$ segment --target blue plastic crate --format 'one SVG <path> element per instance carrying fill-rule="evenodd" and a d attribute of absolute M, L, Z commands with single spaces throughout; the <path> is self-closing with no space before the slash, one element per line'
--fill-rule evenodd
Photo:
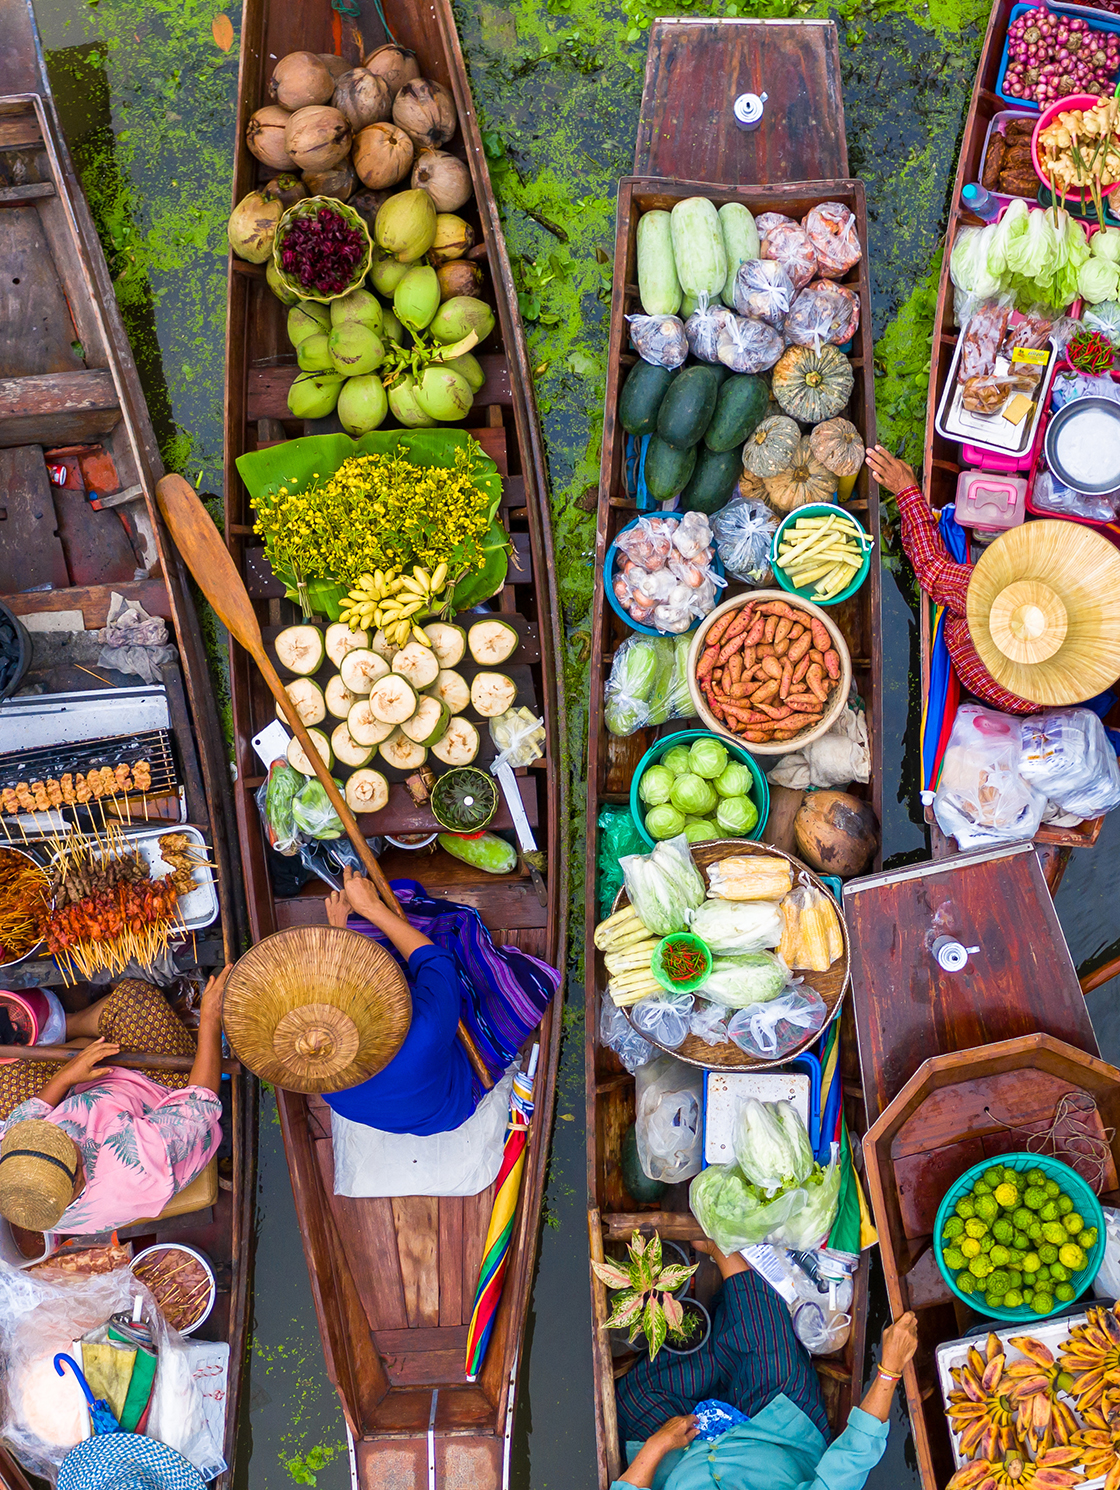
<path fill-rule="evenodd" d="M 1089 29 L 1120 34 L 1120 18 L 1108 18 L 1105 13 L 1091 12 L 1084 6 L 1051 4 L 1045 7 L 1051 12 L 1089 20 Z M 1004 91 L 1004 82 L 1009 60 L 1009 42 L 1005 40 L 995 92 L 1000 99 L 1015 107 L 1038 114 L 1041 110 L 1038 104 L 1025 99 L 1017 98 Z M 1038 5 L 1029 3 L 1019 3 L 1013 6 L 1009 18 L 1008 26 L 1022 14 L 1033 9 L 1042 8 Z"/>

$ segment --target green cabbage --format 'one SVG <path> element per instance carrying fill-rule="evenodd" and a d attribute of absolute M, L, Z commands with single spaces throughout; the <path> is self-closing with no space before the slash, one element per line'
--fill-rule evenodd
<path fill-rule="evenodd" d="M 752 831 L 759 821 L 759 813 L 754 803 L 746 796 L 720 798 L 716 811 L 716 822 L 727 836 L 742 836 Z"/>
<path fill-rule="evenodd" d="M 738 1121 L 733 1138 L 736 1161 L 749 1182 L 758 1186 L 769 1195 L 801 1185 L 812 1172 L 815 1162 L 805 1124 L 789 1102 L 762 1102 L 748 1096 L 740 1104 Z"/>
<path fill-rule="evenodd" d="M 747 1178 L 737 1164 L 709 1166 L 692 1180 L 689 1193 L 690 1208 L 708 1237 L 727 1253 L 764 1242 L 805 1251 L 823 1243 L 835 1220 L 840 1186 L 840 1164 L 832 1163 L 824 1170 L 815 1164 L 802 1185 L 780 1192 L 768 1201 L 764 1192 Z"/>
<path fill-rule="evenodd" d="M 690 769 L 698 776 L 713 781 L 721 775 L 728 763 L 729 756 L 726 747 L 713 737 L 708 737 L 695 740 L 690 749 Z"/>
<path fill-rule="evenodd" d="M 777 905 L 769 901 L 739 902 L 710 899 L 697 908 L 691 920 L 691 930 L 707 944 L 715 957 L 757 952 L 769 947 L 777 947 L 781 939 L 783 924 Z"/>
<path fill-rule="evenodd" d="M 779 995 L 787 984 L 789 977 L 788 969 L 780 959 L 767 952 L 756 952 L 733 959 L 715 959 L 708 979 L 697 991 L 698 996 L 725 1007 L 737 1008 L 770 1001 Z"/>
<path fill-rule="evenodd" d="M 1090 257 L 1080 268 L 1078 274 L 1078 290 L 1081 297 L 1091 304 L 1115 299 L 1120 288 L 1120 271 L 1115 263 L 1103 257 Z"/>
<path fill-rule="evenodd" d="M 687 746 L 681 744 L 670 748 L 661 759 L 660 763 L 675 775 L 679 775 L 690 772 L 690 752 Z"/>
<path fill-rule="evenodd" d="M 1093 235 L 1089 243 L 1090 251 L 1093 256 L 1107 260 L 1115 265 L 1120 265 L 1120 228 L 1112 227 L 1107 227 Z"/>
<path fill-rule="evenodd" d="M 667 839 L 675 837 L 685 829 L 685 819 L 683 814 L 669 803 L 652 806 L 645 818 L 645 827 L 651 838 L 658 839 Z"/>
<path fill-rule="evenodd" d="M 718 840 L 721 835 L 715 825 L 709 819 L 694 818 L 686 821 L 684 831 L 685 836 L 690 844 L 701 842 Z"/>
<path fill-rule="evenodd" d="M 732 759 L 714 783 L 717 793 L 724 798 L 750 794 L 753 787 L 753 778 L 748 766 Z"/>
<path fill-rule="evenodd" d="M 675 779 L 673 773 L 661 765 L 654 765 L 647 768 L 640 780 L 638 790 L 640 799 L 648 806 L 655 806 L 668 802 L 671 790 Z"/>
<path fill-rule="evenodd" d="M 964 227 L 957 232 L 950 260 L 951 276 L 954 286 L 966 294 L 981 299 L 988 299 L 998 294 L 1000 289 L 999 278 L 988 271 L 988 248 L 995 225 L 986 228 Z"/>
<path fill-rule="evenodd" d="M 747 1236 L 750 1217 L 762 1207 L 761 1195 L 757 1188 L 751 1185 L 736 1165 L 715 1165 L 705 1168 L 692 1180 L 689 1191 L 689 1206 L 705 1233 L 724 1252 L 729 1254 L 751 1244 Z"/>
<path fill-rule="evenodd" d="M 716 791 L 710 782 L 692 772 L 688 772 L 677 777 L 671 790 L 670 799 L 674 806 L 687 815 L 702 817 L 713 811 L 718 800 Z"/>

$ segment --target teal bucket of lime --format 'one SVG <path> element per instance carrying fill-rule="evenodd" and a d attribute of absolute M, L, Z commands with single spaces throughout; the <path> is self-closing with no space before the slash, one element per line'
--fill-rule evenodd
<path fill-rule="evenodd" d="M 692 843 L 734 838 L 757 839 L 765 827 L 769 809 L 769 791 L 765 775 L 746 749 L 705 729 L 680 731 L 658 740 L 642 758 L 631 781 L 630 809 L 642 838 L 652 847 L 658 839 L 673 837 L 683 831 Z"/>
<path fill-rule="evenodd" d="M 1087 1183 L 1069 1166 L 1049 1156 L 1014 1152 L 973 1166 L 950 1187 L 939 1206 L 934 1227 L 935 1259 L 944 1279 L 957 1297 L 980 1313 L 1008 1322 L 1036 1322 L 1067 1307 L 1090 1287 L 1103 1260 L 1106 1238 L 1102 1205 Z"/>

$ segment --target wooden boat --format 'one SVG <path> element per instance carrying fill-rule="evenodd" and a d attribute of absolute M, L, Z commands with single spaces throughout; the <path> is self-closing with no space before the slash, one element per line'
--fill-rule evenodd
<path fill-rule="evenodd" d="M 917 1460 L 925 1490 L 943 1490 L 954 1469 L 935 1361 L 936 1346 L 962 1335 L 981 1319 L 954 1298 L 938 1271 L 931 1246 L 933 1219 L 946 1188 L 968 1168 L 986 1156 L 1025 1149 L 1024 1128 L 1040 1132 L 1049 1126 L 1061 1093 L 1074 1088 L 1090 1093 L 1098 1104 L 1098 1123 L 1113 1129 L 1120 1106 L 1120 1073 L 1099 1060 L 1096 1038 L 1037 854 L 1027 843 L 992 852 L 965 855 L 847 883 L 844 898 L 853 962 L 852 994 L 868 1128 L 862 1147 L 892 1314 L 916 1310 L 920 1345 L 904 1379 Z M 950 972 L 938 960 L 941 938 L 967 948 L 964 968 Z M 1110 1193 L 1117 1183 L 1114 1167 L 1103 1188 Z M 1120 1155 L 1112 1137 L 1113 1164 Z"/>
<path fill-rule="evenodd" d="M 166 538 L 152 498 L 163 466 L 101 247 L 59 125 L 31 7 L 25 0 L 2 0 L 0 66 L 0 599 L 34 634 L 104 627 L 114 592 L 166 621 L 178 654 L 154 687 L 133 687 L 137 678 L 36 654 L 23 683 L 25 697 L 0 702 L 0 753 L 17 749 L 29 738 L 28 714 L 61 709 L 80 720 L 87 709 L 114 725 L 96 733 L 122 734 L 122 711 L 164 710 L 176 780 L 184 790 L 187 815 L 213 851 L 221 917 L 178 952 L 177 965 L 213 971 L 236 956 L 245 928 L 227 762 L 197 619 L 178 556 Z M 228 1158 L 182 1194 L 163 1217 L 120 1232 L 137 1247 L 167 1239 L 194 1244 L 212 1260 L 219 1280 L 216 1307 L 197 1335 L 230 1344 L 225 1450 L 232 1477 L 248 1320 L 252 1210 L 255 1185 L 256 1080 L 232 1062 L 223 1097 Z M 34 955 L 0 973 L 5 988 L 64 982 L 52 959 Z M 151 828 L 179 823 L 180 797 L 171 792 L 145 806 Z M 120 1064 L 190 1069 L 190 1058 L 121 1058 Z M 0 1480 L 23 1485 L 18 1465 L 2 1455 Z M 96 996 L 88 983 L 67 994 L 76 1010 Z M 22 847 L 22 832 L 8 816 L 6 834 Z M 2 1057 L 27 1059 L 27 1046 L 0 1050 Z M 35 854 L 37 828 L 29 817 L 25 827 Z M 53 1048 L 33 1047 L 37 1059 Z"/>
<path fill-rule="evenodd" d="M 637 510 L 626 492 L 623 432 L 615 419 L 620 385 L 635 356 L 628 348 L 624 316 L 636 303 L 634 231 L 641 212 L 692 195 L 800 216 L 816 201 L 843 200 L 856 214 L 862 243 L 867 243 L 863 185 L 848 179 L 836 36 L 833 23 L 657 20 L 651 34 L 633 178 L 620 182 L 602 461 L 598 503 L 596 569 L 601 580 L 607 547 Z M 635 1080 L 599 1038 L 600 1005 L 606 978 L 600 954 L 585 963 L 585 1063 L 590 1252 L 593 1259 L 637 1229 L 686 1242 L 704 1235 L 688 1208 L 687 1185 L 672 1186 L 657 1208 L 637 1205 L 625 1187 L 620 1166 L 622 1143 L 635 1115 Z M 592 632 L 588 779 L 585 944 L 590 950 L 598 912 L 598 817 L 603 804 L 627 804 L 633 772 L 655 737 L 696 724 L 682 719 L 620 739 L 608 733 L 604 722 L 603 689 L 617 648 L 629 633 L 606 602 L 602 582 L 596 584 Z M 872 757 L 870 783 L 863 790 L 879 815 L 881 803 L 880 588 L 876 565 L 856 598 L 831 611 L 850 643 L 858 690 L 866 702 Z M 608 1313 L 606 1290 L 592 1275 L 596 1430 L 600 1490 L 605 1490 L 621 1469 L 611 1345 L 601 1326 Z M 844 1351 L 817 1363 L 831 1418 L 841 1428 L 861 1389 L 866 1326 L 867 1254 L 856 1276 L 852 1331 Z M 857 267 L 863 315 L 852 359 L 856 380 L 851 416 L 872 443 L 875 427 L 866 260 Z M 734 127 L 730 104 L 743 91 L 765 92 L 776 76 L 782 84 L 757 131 L 744 134 Z M 792 851 L 792 820 L 804 794 L 773 787 L 771 815 L 764 840 Z M 850 505 L 871 532 L 878 532 L 878 494 L 865 467 Z M 814 127 L 791 134 L 792 100 Z M 862 1115 L 852 1097 L 846 1108 L 851 1131 L 862 1132 Z M 704 105 L 702 99 L 723 99 L 722 111 Z M 800 179 L 831 170 L 832 180 Z M 753 184 L 719 185 L 720 179 Z"/>
<path fill-rule="evenodd" d="M 483 1373 L 474 1385 L 464 1377 L 464 1347 L 492 1199 L 490 1190 L 469 1199 L 350 1199 L 334 1196 L 329 1114 L 321 1102 L 279 1093 L 281 1119 L 328 1370 L 341 1398 L 363 1486 L 427 1484 L 430 1454 L 440 1483 L 453 1477 L 483 1489 L 504 1483 L 517 1373 L 535 1259 L 560 1038 L 559 998 L 541 1026 L 535 1120 L 502 1302 Z M 519 699 L 544 716 L 547 735 L 545 759 L 518 774 L 523 803 L 547 853 L 547 894 L 542 905 L 525 870 L 500 878 L 481 873 L 437 850 L 426 856 L 387 847 L 380 861 L 387 877 L 418 877 L 433 896 L 477 907 L 497 943 L 511 943 L 562 967 L 565 954 L 567 887 L 566 765 L 559 631 L 544 459 L 515 292 L 449 1 L 384 0 L 384 21 L 397 41 L 416 52 L 422 75 L 446 85 L 454 96 L 461 130 L 452 145 L 470 165 L 475 196 L 467 208 L 484 249 L 499 324 L 480 351 L 487 378 L 465 426 L 497 463 L 503 478 L 502 516 L 513 542 L 509 580 L 494 603 L 522 632 L 522 644 L 511 660 L 525 681 Z M 227 334 L 226 535 L 267 636 L 295 616 L 253 536 L 251 506 L 234 464 L 241 453 L 311 430 L 289 416 L 285 395 L 298 369 L 285 332 L 286 312 L 265 284 L 263 267 L 231 259 Z M 298 49 L 335 53 L 356 63 L 388 39 L 376 0 L 366 0 L 354 21 L 326 2 L 291 7 L 247 0 L 243 10 L 234 201 L 257 185 L 259 167 L 242 142 L 248 117 L 263 103 L 275 60 Z M 325 918 L 321 883 L 296 894 L 275 894 L 254 796 L 263 774 L 250 740 L 273 716 L 273 707 L 246 653 L 231 647 L 231 684 L 238 783 L 237 816 L 253 937 Z M 412 809 L 399 789 L 384 812 L 362 821 L 369 832 L 414 833 L 437 828 L 427 809 Z M 511 826 L 504 805 L 493 826 Z"/>
<path fill-rule="evenodd" d="M 954 501 L 958 476 L 962 469 L 959 445 L 936 432 L 935 419 L 953 361 L 959 333 L 954 321 L 954 294 L 949 272 L 952 247 L 958 232 L 963 225 L 981 226 L 980 220 L 959 206 L 964 185 L 980 180 L 986 136 L 993 116 L 1012 108 L 995 93 L 1014 0 L 994 0 L 989 19 L 964 129 L 947 227 L 933 331 L 923 462 L 923 491 L 935 511 Z M 1070 827 L 1041 826 L 1034 839 L 1043 852 L 1050 887 L 1055 891 L 1068 860 L 1068 849 L 1095 844 L 1104 823 L 1101 816 Z M 928 698 L 934 609 L 923 592 L 920 609 L 922 698 Z M 931 806 L 925 807 L 925 820 L 929 823 L 934 856 L 940 858 L 956 852 L 955 841 L 944 837 L 934 820 Z M 1115 708 L 1106 721 L 1114 726 L 1120 714 Z"/>

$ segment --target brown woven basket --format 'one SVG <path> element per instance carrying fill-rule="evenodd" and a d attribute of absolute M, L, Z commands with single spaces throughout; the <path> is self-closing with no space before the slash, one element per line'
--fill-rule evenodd
<path fill-rule="evenodd" d="M 827 971 L 819 972 L 797 969 L 796 973 L 821 996 L 827 1011 L 825 1026 L 809 1035 L 793 1050 L 771 1062 L 751 1057 L 730 1041 L 712 1047 L 690 1032 L 682 1045 L 674 1049 L 650 1040 L 658 1049 L 696 1067 L 725 1070 L 769 1069 L 786 1065 L 818 1040 L 823 1030 L 838 1015 L 850 981 L 850 953 L 848 933 L 841 908 L 836 906 L 843 942 L 843 952 Z M 801 876 L 832 899 L 831 892 L 816 874 L 795 857 L 774 846 L 743 839 L 698 842 L 691 847 L 693 861 L 702 873 L 711 865 L 728 857 L 753 855 L 785 859 L 792 867 L 796 884 Z M 617 893 L 613 908 L 615 912 L 630 903 L 624 887 Z M 630 1023 L 630 1011 L 628 1007 L 624 1012 Z"/>

